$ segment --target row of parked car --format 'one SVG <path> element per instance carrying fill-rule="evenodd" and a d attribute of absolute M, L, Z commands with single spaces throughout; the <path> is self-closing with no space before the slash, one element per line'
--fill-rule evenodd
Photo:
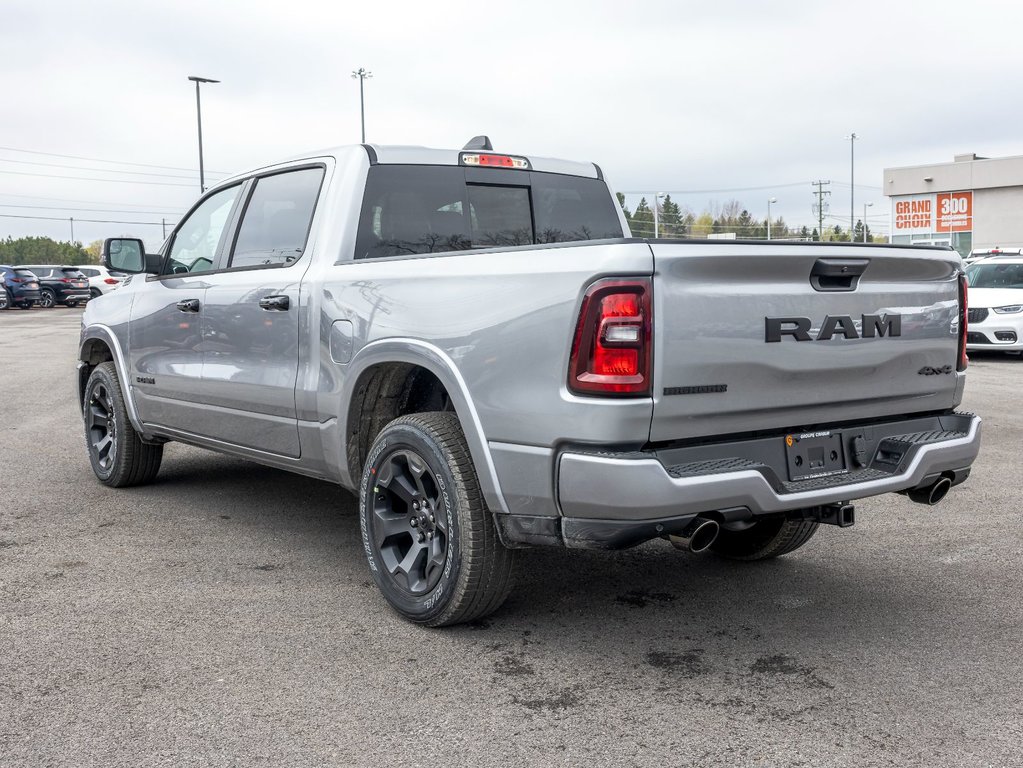
<path fill-rule="evenodd" d="M 44 308 L 51 308 L 60 304 L 73 307 L 116 289 L 127 276 L 122 273 L 111 271 L 102 266 L 96 265 L 69 266 L 65 265 L 20 265 L 14 266 L 0 265 L 0 274 L 2 278 L 2 289 L 0 293 L 0 311 L 13 308 L 29 309 L 37 305 Z"/>

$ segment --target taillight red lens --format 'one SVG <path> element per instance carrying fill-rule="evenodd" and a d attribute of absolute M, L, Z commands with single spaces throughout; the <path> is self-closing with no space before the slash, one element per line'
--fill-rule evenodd
<path fill-rule="evenodd" d="M 9 278 L 10 282 L 15 283 L 19 283 L 26 282 L 26 280 L 22 278 L 11 277 L 13 278 Z"/>
<path fill-rule="evenodd" d="M 959 274 L 959 308 L 960 332 L 957 368 L 958 371 L 966 371 L 968 364 L 967 346 L 968 328 L 968 284 L 965 274 Z"/>
<path fill-rule="evenodd" d="M 120 281 L 116 280 L 118 279 L 110 278 L 109 277 L 104 279 L 104 283 L 109 284 L 116 284 Z"/>
<path fill-rule="evenodd" d="M 60 281 L 63 283 L 71 283 L 75 282 L 75 280 L 71 278 L 62 278 Z"/>
<path fill-rule="evenodd" d="M 575 332 L 569 368 L 568 387 L 577 394 L 613 396 L 649 396 L 651 391 L 652 327 L 652 284 L 648 278 L 632 279 L 607 279 L 596 282 L 586 291 Z"/>

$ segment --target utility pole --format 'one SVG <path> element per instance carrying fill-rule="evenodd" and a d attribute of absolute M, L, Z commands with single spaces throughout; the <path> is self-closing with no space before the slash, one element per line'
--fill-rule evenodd
<path fill-rule="evenodd" d="M 364 97 L 364 80 L 368 78 L 372 77 L 372 73 L 363 68 L 353 71 L 351 77 L 359 79 L 360 93 L 360 106 L 361 128 L 361 143 L 366 143 L 365 122 Z"/>
<path fill-rule="evenodd" d="M 771 207 L 772 203 L 776 203 L 777 201 L 776 197 L 772 197 L 767 199 L 767 240 L 771 240 Z"/>
<path fill-rule="evenodd" d="M 817 230 L 819 239 L 823 241 L 823 222 L 825 206 L 824 198 L 831 195 L 830 190 L 823 189 L 830 184 L 830 180 L 819 180 L 810 184 L 817 188 L 815 194 L 817 198 L 817 202 L 815 206 L 818 217 L 818 226 Z"/>
<path fill-rule="evenodd" d="M 166 222 L 165 218 L 162 218 L 161 222 L 162 226 L 163 239 L 166 240 Z"/>
<path fill-rule="evenodd" d="M 654 200 L 653 212 L 654 220 L 654 239 L 659 238 L 659 217 L 658 212 L 659 200 L 663 195 L 663 193 L 654 193 Z"/>
<path fill-rule="evenodd" d="M 75 242 L 74 231 L 74 221 L 73 217 L 70 217 L 70 219 L 71 243 L 73 244 Z"/>
<path fill-rule="evenodd" d="M 850 141 L 850 227 L 849 238 L 851 243 L 853 240 L 854 219 L 855 207 L 854 165 L 854 152 L 855 142 L 858 138 L 856 133 L 852 132 L 846 139 Z"/>

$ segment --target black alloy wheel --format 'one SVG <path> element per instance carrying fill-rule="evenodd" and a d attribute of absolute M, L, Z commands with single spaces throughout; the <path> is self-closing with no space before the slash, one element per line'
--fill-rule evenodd
<path fill-rule="evenodd" d="M 413 596 L 420 596 L 434 589 L 440 581 L 448 556 L 449 524 L 436 477 L 422 456 L 409 448 L 400 448 L 382 457 L 377 463 L 372 511 L 369 521 L 372 538 L 387 574 L 397 588 Z"/>
<path fill-rule="evenodd" d="M 97 466 L 106 473 L 110 470 L 116 457 L 116 437 L 117 427 L 110 390 L 105 382 L 98 382 L 91 388 L 85 410 L 86 429 L 91 453 Z"/>
<path fill-rule="evenodd" d="M 54 292 L 50 289 L 44 288 L 41 292 L 39 303 L 42 308 L 53 308 L 56 303 L 56 298 Z"/>
<path fill-rule="evenodd" d="M 115 364 L 109 361 L 100 364 L 93 369 L 86 386 L 82 405 L 86 444 L 91 466 L 97 478 L 108 487 L 119 487 L 147 484 L 157 476 L 162 459 L 163 443 L 145 442 L 133 426 L 129 418 Z"/>
<path fill-rule="evenodd" d="M 515 552 L 501 545 L 494 518 L 483 497 L 465 436 L 455 412 L 424 412 L 402 416 L 388 423 L 376 436 L 366 458 L 360 489 L 359 515 L 363 546 L 373 579 L 392 609 L 414 623 L 436 627 L 471 621 L 492 613 L 503 603 L 513 585 Z"/>

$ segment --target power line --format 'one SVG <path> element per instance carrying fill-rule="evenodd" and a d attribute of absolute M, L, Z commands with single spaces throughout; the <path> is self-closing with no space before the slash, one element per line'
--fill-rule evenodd
<path fill-rule="evenodd" d="M 34 173 L 0 170 L 1 174 L 50 178 L 54 178 L 87 181 L 113 183 L 138 184 L 166 186 L 183 187 L 193 188 L 195 184 L 184 184 L 180 183 L 134 180 L 105 179 L 90 177 L 69 176 L 49 174 Z"/>
<path fill-rule="evenodd" d="M 120 209 L 87 208 L 83 208 L 60 206 L 46 206 L 30 205 L 8 204 L 0 204 L 0 208 L 34 209 L 43 210 L 60 210 L 82 212 L 125 213 L 136 215 L 162 215 L 172 213 L 167 211 L 131 211 Z"/>
<path fill-rule="evenodd" d="M 142 204 L 134 203 L 127 203 L 104 201 L 58 198 L 25 195 L 17 193 L 6 193 L 0 192 L 0 197 L 17 198 L 32 200 L 39 200 L 55 202 L 61 202 L 84 203 L 94 205 L 102 205 L 132 207 L 155 207 L 151 204 L 147 203 Z M 184 213 L 183 208 L 175 211 L 169 211 L 167 212 Z"/>
<path fill-rule="evenodd" d="M 119 224 L 148 225 L 162 226 L 165 222 L 131 221 L 109 220 L 99 220 L 74 218 L 73 221 L 92 223 Z M 0 214 L 1 218 L 8 218 L 57 221 L 64 222 L 68 221 L 71 217 L 24 216 L 10 214 Z"/>
<path fill-rule="evenodd" d="M 137 176 L 151 176 L 186 179 L 193 179 L 195 176 L 190 176 L 152 172 L 129 171 L 117 169 L 108 169 L 91 167 L 85 167 L 61 164 L 32 161 L 26 161 L 4 158 L 0 158 L 0 162 L 13 163 L 27 165 L 48 167 L 69 169 L 87 171 L 96 171 L 106 173 L 114 173 Z"/>
<path fill-rule="evenodd" d="M 776 184 L 761 186 L 734 188 L 704 189 L 700 190 L 661 190 L 665 194 L 676 195 L 705 194 L 731 192 L 756 191 L 804 186 L 807 182 L 797 182 L 793 183 Z M 630 195 L 651 195 L 655 194 L 649 190 L 641 191 L 623 191 L 619 190 L 621 194 Z"/>
<path fill-rule="evenodd" d="M 189 171 L 197 173 L 197 169 L 189 168 L 167 166 L 111 160 L 62 154 L 21 149 L 6 147 L 0 147 L 0 150 L 14 152 L 64 158 L 131 166 L 157 168 L 167 170 L 174 170 Z M 213 173 L 222 174 L 226 174 L 226 172 L 213 171 Z"/>

